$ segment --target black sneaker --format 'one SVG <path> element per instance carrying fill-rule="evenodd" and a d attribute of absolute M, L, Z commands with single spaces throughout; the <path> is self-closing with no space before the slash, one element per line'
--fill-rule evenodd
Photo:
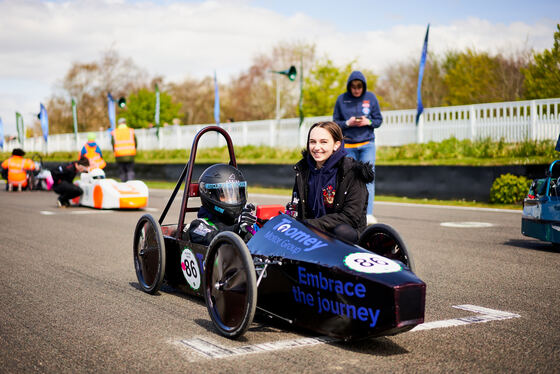
<path fill-rule="evenodd" d="M 57 206 L 60 208 L 65 208 L 70 206 L 70 204 L 67 200 L 65 201 L 61 201 L 59 198 L 57 201 Z"/>

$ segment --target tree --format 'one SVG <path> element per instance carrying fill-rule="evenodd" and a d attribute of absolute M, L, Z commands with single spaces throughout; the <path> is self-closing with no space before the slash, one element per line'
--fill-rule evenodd
<path fill-rule="evenodd" d="M 444 64 L 446 72 L 444 81 L 449 91 L 447 96 L 444 101 L 446 105 L 461 105 L 477 103 L 494 102 L 499 100 L 494 93 L 497 82 L 493 72 L 496 67 L 496 63 L 487 52 L 480 53 L 480 54 L 469 48 L 466 52 L 448 52 Z"/>
<path fill-rule="evenodd" d="M 448 94 L 443 101 L 445 105 L 464 105 L 468 104 L 520 100 L 523 96 L 523 76 L 521 72 L 523 68 L 527 63 L 527 54 L 522 51 L 507 57 L 502 53 L 492 56 L 486 52 L 478 53 L 473 50 L 469 49 L 465 52 L 448 52 L 443 64 L 445 71 L 444 81 L 448 90 Z"/>
<path fill-rule="evenodd" d="M 126 96 L 127 93 L 146 85 L 147 81 L 147 76 L 145 72 L 136 66 L 130 58 L 122 58 L 117 51 L 111 48 L 104 52 L 98 61 L 90 62 L 74 62 L 47 102 L 47 108 L 49 112 L 49 122 L 51 133 L 73 132 L 73 121 L 71 107 L 71 97 L 75 98 L 77 103 L 78 131 L 95 131 L 108 128 L 109 124 L 107 108 L 107 93 L 111 92 L 114 97 Z"/>
<path fill-rule="evenodd" d="M 313 66 L 309 74 L 305 79 L 303 95 L 303 108 L 306 116 L 319 116 L 332 115 L 337 97 L 341 94 L 347 91 L 347 81 L 349 76 L 354 69 L 355 61 L 349 63 L 341 68 L 335 66 L 331 59 L 325 58 L 324 60 L 317 63 Z M 367 90 L 374 92 L 378 77 L 368 70 L 361 70 L 365 77 L 367 82 Z"/>
<path fill-rule="evenodd" d="M 226 88 L 222 106 L 222 112 L 229 118 L 233 118 L 237 121 L 258 120 L 269 119 L 275 117 L 275 87 L 273 81 L 268 76 L 272 67 L 272 60 L 264 56 L 258 56 L 253 60 L 253 64 L 247 71 L 242 73 L 236 78 L 232 79 L 228 88 Z M 288 100 L 283 95 L 283 103 Z"/>
<path fill-rule="evenodd" d="M 554 34 L 554 41 L 553 48 L 542 52 L 533 54 L 533 60 L 526 69 L 522 69 L 525 76 L 525 84 L 526 92 L 525 97 L 528 99 L 553 98 L 560 97 L 560 24 L 557 24 L 557 30 Z"/>
<path fill-rule="evenodd" d="M 179 112 L 179 116 L 182 124 L 205 124 L 214 122 L 213 112 L 214 96 L 214 82 L 212 77 L 208 76 L 199 80 L 192 78 L 186 78 L 182 83 L 171 83 L 166 90 L 173 97 L 175 101 L 181 105 Z"/>
<path fill-rule="evenodd" d="M 275 118 L 276 114 L 276 84 L 279 84 L 280 96 L 280 117 L 297 117 L 300 92 L 300 76 L 306 77 L 314 60 L 315 46 L 301 42 L 281 42 L 276 45 L 270 53 L 264 53 L 256 56 L 250 68 L 233 79 L 229 86 L 225 88 L 222 110 L 225 118 L 235 118 L 235 120 L 253 120 Z M 280 75 L 273 73 L 273 71 L 282 71 L 293 65 L 297 70 L 296 80 L 292 82 Z M 300 66 L 303 65 L 303 72 Z"/>
<path fill-rule="evenodd" d="M 376 93 L 383 109 L 389 110 L 404 109 L 412 109 L 417 107 L 417 90 L 419 63 L 418 58 L 410 58 L 409 60 L 391 65 L 385 69 L 383 76 L 380 79 Z M 426 62 L 422 84 L 422 100 L 424 107 L 432 107 L 441 106 L 444 98 L 447 94 L 447 88 L 443 79 L 444 74 L 442 65 L 437 56 L 429 53 Z"/>
<path fill-rule="evenodd" d="M 494 57 L 497 63 L 497 69 L 495 72 L 497 82 L 497 86 L 495 88 L 500 101 L 508 101 L 523 100 L 525 96 L 525 90 L 524 83 L 525 79 L 523 71 L 528 66 L 530 59 L 530 50 L 526 48 L 511 52 L 508 54 L 500 53 Z"/>
<path fill-rule="evenodd" d="M 229 83 L 219 83 L 220 99 L 220 112 L 221 122 L 231 118 L 237 121 L 259 120 L 274 118 L 276 114 L 276 78 L 280 84 L 281 112 L 283 117 L 296 117 L 298 112 L 299 88 L 300 65 L 303 60 L 304 68 L 312 65 L 315 47 L 302 43 L 290 43 L 284 42 L 278 44 L 271 52 L 258 55 L 253 58 L 252 65 L 246 70 L 233 77 Z M 171 83 L 168 87 L 168 91 L 178 103 L 182 104 L 180 111 L 181 121 L 185 124 L 201 124 L 214 122 L 214 81 L 213 77 L 208 76 L 201 79 L 187 78 L 181 83 Z M 272 72 L 288 69 L 292 65 L 296 66 L 299 75 L 294 83 Z"/>
<path fill-rule="evenodd" d="M 155 91 L 150 90 L 146 88 L 142 88 L 131 94 L 127 97 L 127 109 L 121 112 L 121 116 L 125 117 L 129 126 L 136 128 L 146 128 L 155 125 L 155 117 L 156 95 Z M 171 96 L 165 92 L 160 92 L 160 124 L 171 123 L 174 118 L 178 117 L 178 115 L 181 104 L 174 103 Z"/>

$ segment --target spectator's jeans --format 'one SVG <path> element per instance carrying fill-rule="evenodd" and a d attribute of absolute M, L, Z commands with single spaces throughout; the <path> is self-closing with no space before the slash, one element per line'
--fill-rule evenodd
<path fill-rule="evenodd" d="M 117 164 L 119 168 L 119 176 L 122 182 L 126 182 L 129 180 L 134 180 L 135 176 L 134 171 L 134 162 L 132 161 L 130 162 L 117 162 Z"/>
<path fill-rule="evenodd" d="M 364 162 L 370 162 L 373 166 L 373 170 L 375 173 L 375 168 L 376 148 L 375 143 L 376 142 L 372 141 L 367 144 L 359 147 L 353 148 L 345 148 L 345 149 L 349 156 L 357 160 Z M 368 197 L 368 201 L 367 214 L 373 214 L 373 202 L 374 204 L 375 187 L 374 182 L 366 184 L 369 196 Z"/>

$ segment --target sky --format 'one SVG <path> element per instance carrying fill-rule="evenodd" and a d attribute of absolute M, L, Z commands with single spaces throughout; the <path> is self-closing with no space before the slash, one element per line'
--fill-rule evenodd
<path fill-rule="evenodd" d="M 151 76 L 160 75 L 168 82 L 181 82 L 186 76 L 200 78 L 216 74 L 220 82 L 228 82 L 230 78 L 249 68 L 254 57 L 283 42 L 304 42 L 316 45 L 316 57 L 327 56 L 340 66 L 357 59 L 357 69 L 369 69 L 382 76 L 383 70 L 392 64 L 420 57 L 426 26 L 430 23 L 429 50 L 437 54 L 450 50 L 473 48 L 477 51 L 508 52 L 529 48 L 538 52 L 552 47 L 556 24 L 560 22 L 560 1 L 480 0 L 401 0 L 397 1 L 325 0 L 196 0 L 87 0 L 65 1 L 23 0 L 0 0 L 0 117 L 4 123 L 4 135 L 16 134 L 15 111 L 22 113 L 25 125 L 31 125 L 36 118 L 41 102 L 45 103 L 56 89 L 73 62 L 93 62 L 99 59 L 103 51 L 114 47 L 123 58 L 130 58 Z"/>

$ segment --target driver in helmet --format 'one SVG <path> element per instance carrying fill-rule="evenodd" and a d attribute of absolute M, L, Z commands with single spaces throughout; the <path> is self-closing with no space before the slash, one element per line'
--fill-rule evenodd
<path fill-rule="evenodd" d="M 188 228 L 191 242 L 209 245 L 212 240 L 220 231 L 231 231 L 237 233 L 244 241 L 248 241 L 252 236 L 252 225 L 256 223 L 255 208 L 251 203 L 246 205 L 247 193 L 247 183 L 242 173 L 233 166 L 224 164 L 215 164 L 206 169 L 199 178 L 199 192 L 202 205 L 198 212 L 197 219 L 193 220 Z"/>

